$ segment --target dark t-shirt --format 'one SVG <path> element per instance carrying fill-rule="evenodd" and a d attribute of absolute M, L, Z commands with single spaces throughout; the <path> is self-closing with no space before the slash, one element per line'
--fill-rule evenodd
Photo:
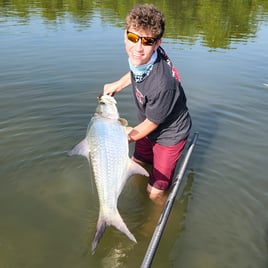
<path fill-rule="evenodd" d="M 133 75 L 131 76 L 133 92 L 138 111 L 138 118 L 142 123 L 146 118 L 159 125 L 153 132 L 148 135 L 149 139 L 163 145 L 167 146 L 176 144 L 188 136 L 191 128 L 191 120 L 188 109 L 186 105 L 186 98 L 182 86 L 175 73 L 175 69 L 169 60 L 158 49 L 158 56 L 148 76 L 141 82 L 136 82 Z M 162 48 L 160 50 L 164 52 Z"/>

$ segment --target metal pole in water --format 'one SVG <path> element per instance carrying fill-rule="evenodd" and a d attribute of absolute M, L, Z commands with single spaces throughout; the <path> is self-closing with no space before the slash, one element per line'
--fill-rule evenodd
<path fill-rule="evenodd" d="M 194 133 L 194 135 L 188 148 L 187 151 L 186 155 L 185 155 L 179 171 L 177 176 L 176 176 L 174 185 L 169 195 L 158 222 L 153 235 L 142 263 L 141 268 L 146 268 L 151 267 L 151 265 L 157 249 L 163 232 L 167 221 L 178 191 L 188 163 L 193 150 L 198 138 L 199 133 Z"/>

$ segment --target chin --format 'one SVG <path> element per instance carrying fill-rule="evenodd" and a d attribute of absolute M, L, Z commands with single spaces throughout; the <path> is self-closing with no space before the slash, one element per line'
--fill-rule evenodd
<path fill-rule="evenodd" d="M 143 61 L 131 59 L 132 64 L 136 66 L 139 66 L 144 64 Z"/>

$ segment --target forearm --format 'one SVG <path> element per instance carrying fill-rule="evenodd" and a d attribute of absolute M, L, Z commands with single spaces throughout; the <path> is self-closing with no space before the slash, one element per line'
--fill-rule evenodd
<path fill-rule="evenodd" d="M 144 121 L 135 127 L 131 129 L 132 130 L 128 133 L 128 137 L 129 141 L 136 141 L 141 139 L 147 136 L 148 135 L 158 127 L 158 124 L 156 124 L 153 122 L 147 119 L 144 120 Z"/>
<path fill-rule="evenodd" d="M 104 87 L 103 94 L 106 95 L 114 95 L 114 94 L 119 92 L 131 84 L 131 79 L 130 72 L 128 72 L 118 80 L 114 82 L 105 84 Z"/>

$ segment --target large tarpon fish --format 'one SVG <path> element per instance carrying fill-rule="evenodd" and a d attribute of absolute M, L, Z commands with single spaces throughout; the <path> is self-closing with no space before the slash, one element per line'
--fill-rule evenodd
<path fill-rule="evenodd" d="M 104 95 L 99 98 L 99 102 L 96 111 L 89 124 L 87 131 L 86 137 L 69 152 L 68 155 L 81 155 L 86 157 L 93 169 L 94 177 L 99 199 L 99 216 L 94 239 L 92 243 L 92 254 L 94 254 L 96 248 L 107 226 L 113 225 L 120 231 L 127 235 L 131 241 L 137 242 L 135 238 L 129 230 L 120 215 L 117 208 L 117 202 L 120 194 L 128 178 L 135 174 L 149 175 L 147 171 L 142 167 L 129 158 L 129 148 L 127 136 L 125 128 L 119 120 L 119 115 L 114 97 Z"/>

